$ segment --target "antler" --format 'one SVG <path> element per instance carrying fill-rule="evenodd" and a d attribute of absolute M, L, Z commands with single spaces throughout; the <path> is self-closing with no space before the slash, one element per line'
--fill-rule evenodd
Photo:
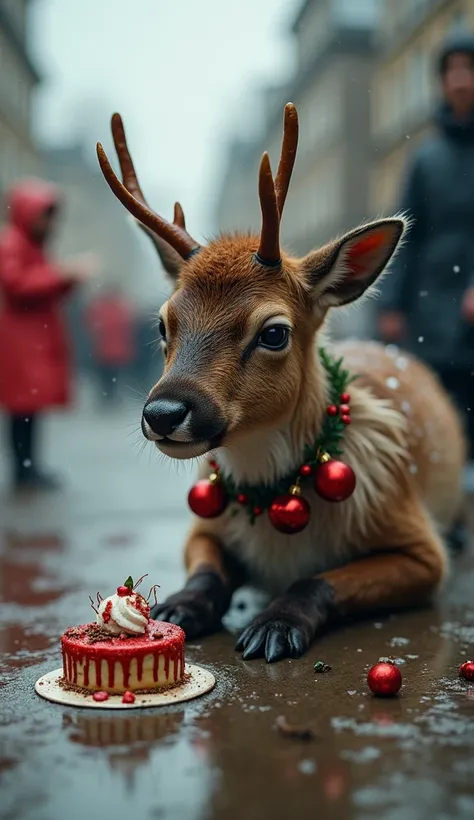
<path fill-rule="evenodd" d="M 127 145 L 123 123 L 120 115 L 116 113 L 112 117 L 111 128 L 115 146 L 122 174 L 123 184 L 118 178 L 112 168 L 102 145 L 97 143 L 97 156 L 103 174 L 112 191 L 132 215 L 155 237 L 160 238 L 170 245 L 183 259 L 188 258 L 190 254 L 199 248 L 199 244 L 186 231 L 183 211 L 179 203 L 175 203 L 174 222 L 170 223 L 149 208 L 141 190 Z M 160 243 L 156 242 L 158 249 L 160 249 Z"/>
<path fill-rule="evenodd" d="M 267 152 L 262 157 L 259 174 L 259 194 L 262 216 L 262 225 L 259 248 L 257 254 L 259 260 L 264 264 L 275 266 L 280 263 L 279 232 L 279 227 L 295 161 L 298 141 L 298 117 L 296 109 L 292 103 L 288 103 L 285 107 L 284 116 L 284 132 L 280 160 L 275 180 L 274 182 Z"/>

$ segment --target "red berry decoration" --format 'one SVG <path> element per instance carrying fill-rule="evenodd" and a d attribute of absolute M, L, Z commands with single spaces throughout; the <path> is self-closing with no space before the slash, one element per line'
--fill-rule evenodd
<path fill-rule="evenodd" d="M 397 666 L 393 662 L 382 661 L 374 665 L 369 671 L 367 678 L 367 682 L 370 689 L 374 695 L 382 697 L 394 697 L 399 691 L 402 684 L 402 676 Z"/>
<path fill-rule="evenodd" d="M 349 415 L 350 413 L 350 406 L 346 403 L 340 405 L 340 412 L 342 416 L 345 415 Z"/>
<path fill-rule="evenodd" d="M 474 681 L 474 661 L 470 660 L 461 664 L 459 668 L 459 676 L 469 681 Z"/>
<path fill-rule="evenodd" d="M 300 468 L 299 472 L 302 477 L 306 477 L 310 476 L 312 472 L 312 468 L 311 465 L 307 464 L 303 464 Z"/>
<path fill-rule="evenodd" d="M 192 511 L 198 516 L 204 518 L 215 518 L 222 514 L 227 505 L 227 499 L 223 490 L 219 482 L 206 479 L 200 479 L 191 489 L 188 496 L 188 504 Z"/>
<path fill-rule="evenodd" d="M 314 477 L 314 489 L 321 497 L 330 502 L 340 502 L 345 500 L 351 496 L 354 491 L 356 484 L 356 478 L 353 469 L 348 465 L 338 460 L 330 460 L 319 465 Z"/>
<path fill-rule="evenodd" d="M 122 702 L 124 703 L 131 704 L 135 702 L 135 696 L 133 692 L 126 690 L 128 691 L 125 691 L 122 698 Z"/>
<path fill-rule="evenodd" d="M 271 523 L 278 531 L 287 534 L 295 534 L 302 531 L 308 524 L 310 519 L 310 507 L 308 501 L 299 494 L 299 489 L 292 488 L 293 492 L 281 496 L 274 500 L 270 507 L 268 512 Z"/>
<path fill-rule="evenodd" d="M 255 517 L 259 517 L 262 513 L 263 512 L 261 508 L 257 506 L 256 505 L 253 509 L 253 514 Z"/>
<path fill-rule="evenodd" d="M 93 693 L 93 699 L 98 702 L 103 702 L 109 699 L 109 693 L 105 691 L 97 691 Z"/>
<path fill-rule="evenodd" d="M 349 404 L 351 398 L 349 393 L 342 393 L 340 397 L 340 400 L 342 404 Z"/>
<path fill-rule="evenodd" d="M 349 425 L 351 422 L 351 417 L 348 415 L 343 415 L 341 418 L 342 422 L 347 425 Z"/>
<path fill-rule="evenodd" d="M 129 595 L 130 595 L 133 590 L 129 589 L 126 585 L 122 585 L 118 587 L 117 588 L 116 592 L 119 597 L 125 597 Z"/>
<path fill-rule="evenodd" d="M 244 494 L 239 494 L 237 498 L 238 503 L 244 505 L 248 503 L 248 497 Z"/>
<path fill-rule="evenodd" d="M 338 414 L 338 410 L 337 406 L 333 404 L 328 406 L 326 411 L 329 416 L 335 416 Z"/>

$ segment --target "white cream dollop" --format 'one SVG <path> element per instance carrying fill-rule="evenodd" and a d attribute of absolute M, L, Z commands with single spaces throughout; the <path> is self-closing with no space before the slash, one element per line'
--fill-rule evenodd
<path fill-rule="evenodd" d="M 116 594 L 102 600 L 98 608 L 96 619 L 98 624 L 105 630 L 113 635 L 119 635 L 120 633 L 133 634 L 144 634 L 149 620 L 149 607 L 145 599 L 137 593 L 133 592 L 129 595 L 125 596 L 120 596 Z"/>

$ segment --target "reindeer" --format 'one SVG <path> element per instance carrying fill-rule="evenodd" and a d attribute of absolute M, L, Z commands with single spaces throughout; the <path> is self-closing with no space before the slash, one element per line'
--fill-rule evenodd
<path fill-rule="evenodd" d="M 303 655 L 320 632 L 345 620 L 428 603 L 448 572 L 443 538 L 458 515 L 462 499 L 461 478 L 466 448 L 459 418 L 437 378 L 416 359 L 372 342 L 343 342 L 332 347 L 340 376 L 342 366 L 354 376 L 344 413 L 344 428 L 337 427 L 344 463 L 353 469 L 357 481 L 354 493 L 338 503 L 324 498 L 298 477 L 292 491 L 309 513 L 307 527 L 290 535 L 275 529 L 271 522 L 272 499 L 297 476 L 313 474 L 332 454 L 313 453 L 313 465 L 304 464 L 334 411 L 340 423 L 340 408 L 330 405 L 333 387 L 323 324 L 329 311 L 362 298 L 380 277 L 406 233 L 407 221 L 403 216 L 380 219 L 360 227 L 299 259 L 280 249 L 279 228 L 297 149 L 298 119 L 294 105 L 285 107 L 282 152 L 275 180 L 265 152 L 259 169 L 259 194 L 262 217 L 261 235 L 222 235 L 203 247 L 187 233 L 182 209 L 177 203 L 173 224 L 149 209 L 136 177 L 119 114 L 112 117 L 112 130 L 123 182 L 116 177 L 100 143 L 97 148 L 100 167 L 113 193 L 151 236 L 175 290 L 160 311 L 159 326 L 166 363 L 162 377 L 150 392 L 143 409 L 142 432 L 162 453 L 173 459 L 200 459 L 200 479 L 209 478 L 230 493 L 231 503 L 195 520 L 185 546 L 186 586 L 153 609 L 153 616 L 182 625 L 189 640 L 218 630 L 235 590 L 248 581 L 272 594 L 271 603 L 244 629 L 235 646 L 247 660 L 263 656 L 269 662 Z M 248 493 L 265 501 L 249 510 Z"/>

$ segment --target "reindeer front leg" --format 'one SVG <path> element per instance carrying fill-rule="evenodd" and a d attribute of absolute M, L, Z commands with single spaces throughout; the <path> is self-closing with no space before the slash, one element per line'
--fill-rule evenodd
<path fill-rule="evenodd" d="M 242 650 L 244 659 L 263 657 L 270 663 L 286 657 L 299 657 L 308 649 L 316 635 L 332 623 L 347 620 L 357 615 L 398 609 L 426 602 L 443 577 L 445 566 L 443 547 L 423 511 L 414 503 L 397 509 L 397 516 L 369 548 L 372 553 L 343 567 L 322 574 L 316 577 L 297 581 L 278 599 L 252 621 L 239 638 L 235 649 Z"/>
<path fill-rule="evenodd" d="M 187 573 L 187 581 L 184 588 L 153 608 L 151 614 L 153 618 L 175 623 L 184 629 L 188 640 L 217 631 L 220 627 L 222 617 L 229 607 L 233 592 L 241 584 L 236 568 L 231 566 L 225 557 L 218 538 L 195 529 L 190 533 L 185 550 L 185 562 Z"/>

